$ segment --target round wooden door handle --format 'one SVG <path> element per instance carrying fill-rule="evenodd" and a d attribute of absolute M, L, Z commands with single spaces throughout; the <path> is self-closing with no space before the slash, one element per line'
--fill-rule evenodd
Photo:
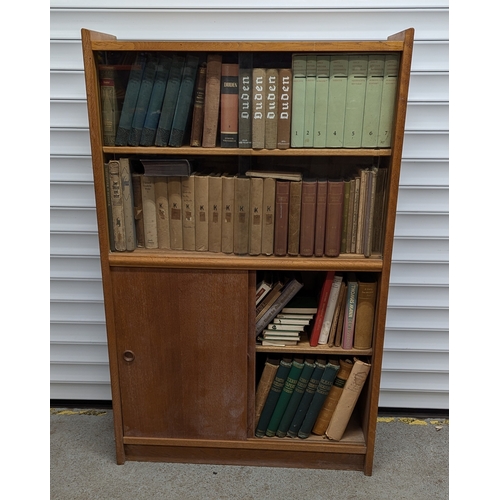
<path fill-rule="evenodd" d="M 135 359 L 135 355 L 132 351 L 128 350 L 126 350 L 123 354 L 123 359 L 127 362 L 131 362 Z"/>

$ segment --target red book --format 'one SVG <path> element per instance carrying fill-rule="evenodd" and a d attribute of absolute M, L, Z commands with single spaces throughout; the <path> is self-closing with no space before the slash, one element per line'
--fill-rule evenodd
<path fill-rule="evenodd" d="M 335 274 L 335 271 L 328 271 L 324 282 L 321 291 L 318 306 L 318 310 L 316 314 L 313 327 L 310 338 L 310 347 L 317 347 L 319 338 L 327 305 Z"/>

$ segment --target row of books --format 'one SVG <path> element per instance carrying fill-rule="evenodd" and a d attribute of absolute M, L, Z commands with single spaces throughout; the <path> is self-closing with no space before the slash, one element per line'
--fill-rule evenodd
<path fill-rule="evenodd" d="M 108 184 L 108 207 L 113 251 L 132 251 L 137 247 L 256 255 L 336 257 L 341 253 L 355 253 L 368 257 L 381 251 L 383 220 L 386 186 L 386 169 L 368 168 L 359 169 L 353 177 L 344 180 L 324 179 L 283 180 L 278 172 L 247 171 L 245 176 L 203 171 L 185 175 L 172 174 L 168 167 L 162 173 L 160 165 L 170 160 L 152 161 L 160 166 L 155 175 L 141 175 L 130 168 L 130 158 L 122 158 L 106 163 L 106 180 Z"/>
<path fill-rule="evenodd" d="M 317 300 L 312 296 L 296 296 L 302 286 L 297 278 L 281 278 L 271 282 L 263 280 L 257 285 L 256 324 L 257 339 L 263 346 L 284 346 L 297 345 L 299 341 L 308 342 L 311 347 L 323 345 L 345 349 L 370 349 L 372 345 L 375 312 L 378 284 L 375 277 L 367 273 L 344 273 L 328 271 L 324 280 Z M 292 295 L 289 290 L 295 290 Z"/>
<path fill-rule="evenodd" d="M 298 355 L 292 358 L 285 356 L 281 357 L 269 356 L 266 361 L 257 387 L 255 406 L 256 437 L 286 437 L 308 439 L 312 434 L 326 437 L 335 441 L 342 439 L 371 367 L 371 363 L 355 358 L 340 359 L 318 356 L 314 358 Z"/>
<path fill-rule="evenodd" d="M 104 144 L 110 146 L 144 146 L 177 147 L 187 144 L 193 147 L 253 148 L 258 149 L 318 148 L 390 148 L 400 56 L 392 54 L 292 54 L 289 67 L 252 67 L 251 55 L 240 55 L 240 62 L 225 62 L 221 54 L 207 53 L 163 54 L 139 52 L 132 65 L 100 64 L 100 79 Z M 123 100 L 118 99 L 117 80 L 122 67 L 130 68 Z"/>

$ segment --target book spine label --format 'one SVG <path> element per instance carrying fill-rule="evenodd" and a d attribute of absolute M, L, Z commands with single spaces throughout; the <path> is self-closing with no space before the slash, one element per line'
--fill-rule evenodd
<path fill-rule="evenodd" d="M 290 145 L 291 117 L 292 105 L 291 95 L 292 83 L 292 72 L 290 68 L 280 68 L 278 72 L 278 80 L 279 84 L 278 91 L 278 114 L 277 137 L 277 149 L 288 149 Z"/>
<path fill-rule="evenodd" d="M 228 148 L 238 148 L 239 97 L 238 80 L 238 73 L 239 69 L 238 64 L 229 64 L 223 63 L 221 71 L 221 100 L 220 104 L 221 110 L 220 122 L 221 138 L 221 147 Z"/>

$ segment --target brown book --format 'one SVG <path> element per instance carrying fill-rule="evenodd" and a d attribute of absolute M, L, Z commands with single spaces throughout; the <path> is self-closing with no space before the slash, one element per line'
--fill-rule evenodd
<path fill-rule="evenodd" d="M 276 149 L 277 147 L 278 108 L 278 93 L 279 89 L 278 82 L 278 68 L 266 68 L 266 83 L 265 106 L 265 149 Z"/>
<path fill-rule="evenodd" d="M 263 196 L 262 219 L 262 239 L 261 252 L 265 255 L 272 255 L 274 251 L 274 237 L 275 215 L 275 198 L 276 180 L 273 178 L 263 178 Z"/>
<path fill-rule="evenodd" d="M 168 177 L 158 176 L 154 178 L 155 201 L 156 207 L 156 217 L 158 244 L 158 248 L 165 249 L 170 249 L 170 224 L 168 198 Z"/>
<path fill-rule="evenodd" d="M 237 176 L 235 179 L 235 209 L 234 232 L 234 253 L 240 255 L 248 254 L 249 246 L 249 221 L 250 199 L 250 178 L 242 176 Z"/>
<path fill-rule="evenodd" d="M 194 176 L 195 200 L 195 247 L 196 251 L 208 251 L 209 242 L 208 235 L 208 224 L 209 220 L 208 211 L 208 175 L 198 172 L 192 175 Z"/>
<path fill-rule="evenodd" d="M 343 190 L 343 205 L 341 227 L 341 242 L 340 253 L 348 253 L 347 244 L 348 221 L 348 217 L 350 204 L 350 179 L 345 179 L 343 182 L 344 187 Z M 349 249 L 350 251 L 350 244 Z"/>
<path fill-rule="evenodd" d="M 195 86 L 195 98 L 193 106 L 192 123 L 190 142 L 190 146 L 195 147 L 200 147 L 202 144 L 202 138 L 204 119 L 205 96 L 206 84 L 206 77 L 207 67 L 205 62 L 198 67 L 197 76 Z"/>
<path fill-rule="evenodd" d="M 288 244 L 287 246 L 288 232 L 289 202 L 290 188 L 290 181 L 277 180 L 276 183 L 275 210 L 275 220 L 274 243 L 274 254 L 278 256 L 283 256 L 287 254 Z"/>
<path fill-rule="evenodd" d="M 225 253 L 233 253 L 234 245 L 234 220 L 235 198 L 235 180 L 234 176 L 227 174 L 222 174 L 222 216 L 221 239 L 221 251 Z"/>
<path fill-rule="evenodd" d="M 369 172 L 367 169 L 362 169 L 360 173 L 360 180 L 359 203 L 357 223 L 356 243 L 356 247 L 355 254 L 363 254 L 363 243 L 365 234 L 364 231 L 366 219 L 365 218 L 367 203 L 368 184 Z"/>
<path fill-rule="evenodd" d="M 353 362 L 348 359 L 345 360 L 339 359 L 340 368 L 334 380 L 332 387 L 327 396 L 319 413 L 311 433 L 318 435 L 322 435 L 325 433 L 334 411 L 338 403 L 339 399 L 353 366 Z"/>
<path fill-rule="evenodd" d="M 195 242 L 195 212 L 194 189 L 194 175 L 181 177 L 182 206 L 183 244 L 183 250 L 195 251 L 196 247 Z"/>
<path fill-rule="evenodd" d="M 374 215 L 376 196 L 376 186 L 378 174 L 378 167 L 373 167 L 369 173 L 369 177 L 367 197 L 367 202 L 365 218 L 365 232 L 363 246 L 363 252 L 365 257 L 370 257 L 372 252 L 373 237 Z"/>
<path fill-rule="evenodd" d="M 226 148 L 238 148 L 238 124 L 239 118 L 238 114 L 239 104 L 238 77 L 239 67 L 237 63 L 222 63 L 221 73 L 220 120 L 221 147 Z"/>
<path fill-rule="evenodd" d="M 383 232 L 385 217 L 385 211 L 387 196 L 387 168 L 382 168 L 378 170 L 377 176 L 375 196 L 375 203 L 373 213 L 373 230 L 372 253 L 381 253 L 383 244 Z"/>
<path fill-rule="evenodd" d="M 284 286 L 284 282 L 278 281 L 273 284 L 273 286 L 271 290 L 256 308 L 256 321 L 260 320 L 262 317 L 271 307 L 276 301 L 280 295 L 282 291 Z"/>
<path fill-rule="evenodd" d="M 271 387 L 280 363 L 280 358 L 276 355 L 267 357 L 264 368 L 257 387 L 255 398 L 255 426 L 257 424 Z"/>
<path fill-rule="evenodd" d="M 315 234 L 315 229 L 317 186 L 317 179 L 304 179 L 302 187 L 301 219 L 300 232 L 300 256 L 311 256 L 314 254 Z"/>
<path fill-rule="evenodd" d="M 316 214 L 315 224 L 314 247 L 314 255 L 318 257 L 322 257 L 324 253 L 326 222 L 327 200 L 328 183 L 327 179 L 318 179 L 317 184 Z"/>
<path fill-rule="evenodd" d="M 142 203 L 141 180 L 141 175 L 137 173 L 132 173 L 133 200 L 134 202 L 134 214 L 136 234 L 137 247 L 142 248 L 144 247 L 144 227 L 143 214 Z"/>
<path fill-rule="evenodd" d="M 368 376 L 371 365 L 367 363 L 355 358 L 355 361 L 333 414 L 325 433 L 328 438 L 332 440 L 339 441 L 343 435 L 365 382 Z"/>
<path fill-rule="evenodd" d="M 208 213 L 209 219 L 208 228 L 209 250 L 211 252 L 221 252 L 222 222 L 222 178 L 220 173 L 213 173 L 208 176 Z"/>
<path fill-rule="evenodd" d="M 292 72 L 291 68 L 280 68 L 278 76 L 279 85 L 278 94 L 278 114 L 277 137 L 277 149 L 288 149 L 290 145 L 291 115 L 291 99 L 292 77 Z"/>
<path fill-rule="evenodd" d="M 266 68 L 254 68 L 252 72 L 252 148 L 257 149 L 263 149 L 265 146 L 265 110 L 266 88 Z"/>
<path fill-rule="evenodd" d="M 345 307 L 347 296 L 347 284 L 343 281 L 341 288 L 341 292 L 340 290 L 341 295 L 339 298 L 341 298 L 339 315 L 335 329 L 335 334 L 333 344 L 336 347 L 340 347 L 342 343 L 342 335 L 344 323 L 345 311 Z"/>
<path fill-rule="evenodd" d="M 182 200 L 181 177 L 174 176 L 172 177 L 168 177 L 168 197 L 170 226 L 170 248 L 173 250 L 183 250 L 182 225 Z"/>
<path fill-rule="evenodd" d="M 328 180 L 327 203 L 326 214 L 325 255 L 329 257 L 337 257 L 340 253 L 341 245 L 342 227 L 344 192 L 344 181 L 340 180 Z"/>
<path fill-rule="evenodd" d="M 263 179 L 255 177 L 250 179 L 250 205 L 249 236 L 249 255 L 260 255 L 262 250 L 262 237 L 263 215 Z"/>
<path fill-rule="evenodd" d="M 204 123 L 203 127 L 202 147 L 216 147 L 219 120 L 220 94 L 222 59 L 221 54 L 207 54 L 207 61 L 206 83 L 205 92 Z"/>
<path fill-rule="evenodd" d="M 334 311 L 333 317 L 327 341 L 328 347 L 333 347 L 334 345 L 336 331 L 338 326 L 339 320 L 341 320 L 342 314 L 341 314 L 345 307 L 344 297 L 345 293 L 346 286 L 345 282 L 341 281 L 340 288 Z"/>
<path fill-rule="evenodd" d="M 358 278 L 358 290 L 355 327 L 354 332 L 354 340 L 353 347 L 356 349 L 371 349 L 372 343 L 376 299 L 377 293 L 377 281 L 364 281 Z"/>
<path fill-rule="evenodd" d="M 158 248 L 157 219 L 156 211 L 155 188 L 155 177 L 141 176 L 141 190 L 144 226 L 145 248 L 149 249 Z"/>
<path fill-rule="evenodd" d="M 352 211 L 349 215 L 350 221 L 350 227 L 349 229 L 351 238 L 351 242 L 350 253 L 356 253 L 357 229 L 358 224 L 358 220 L 360 193 L 360 177 L 361 176 L 357 175 L 354 180 L 354 196 L 351 195 L 352 201 Z M 352 185 L 351 188 L 352 191 Z"/>
<path fill-rule="evenodd" d="M 288 234 L 288 255 L 298 256 L 299 252 L 300 222 L 302 198 L 302 181 L 298 182 L 291 182 L 290 185 L 289 219 Z"/>

